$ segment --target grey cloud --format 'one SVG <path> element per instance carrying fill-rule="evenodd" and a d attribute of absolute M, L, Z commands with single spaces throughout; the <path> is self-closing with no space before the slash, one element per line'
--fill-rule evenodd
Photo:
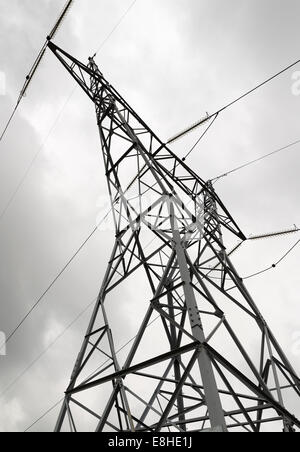
<path fill-rule="evenodd" d="M 283 5 L 279 0 L 252 1 L 140 0 L 121 26 L 106 44 L 97 58 L 100 67 L 113 84 L 163 138 L 167 138 L 209 111 L 213 111 L 299 56 L 299 2 L 290 0 Z M 0 224 L 1 329 L 8 334 L 50 282 L 95 224 L 98 211 L 97 200 L 107 192 L 93 108 L 81 92 L 75 92 L 19 194 Z M 298 138 L 300 98 L 291 95 L 291 72 L 223 115 L 189 161 L 203 178 L 209 178 Z M 51 337 L 63 329 L 97 294 L 109 256 L 113 235 L 108 231 L 97 235 L 12 342 L 6 358 L 0 357 L 1 391 L 44 348 Z M 299 221 L 299 147 L 282 155 L 223 180 L 218 186 L 219 193 L 247 233 L 280 229 Z M 0 163 L 0 206 L 4 206 L 30 161 L 37 151 L 74 84 L 49 51 L 1 148 Z M 7 73 L 9 95 L 0 98 L 0 123 L 4 124 L 30 65 L 64 2 L 45 0 L 0 0 L 0 69 Z M 63 395 L 88 319 L 87 314 L 1 401 L 0 430 L 22 430 Z M 296 367 L 300 369 L 300 357 L 292 355 L 292 335 L 298 330 L 299 302 L 297 295 L 298 255 L 296 251 L 281 268 L 261 279 L 249 281 L 249 286 Z M 56 39 L 57 43 L 84 61 L 98 46 L 124 11 L 124 1 L 76 2 Z M 234 258 L 243 275 L 269 264 L 293 243 L 291 238 L 246 247 Z M 128 304 L 136 305 L 136 299 L 129 284 L 124 293 L 123 321 L 113 317 L 121 343 L 136 333 L 136 325 Z M 200 131 L 173 145 L 177 154 L 183 156 L 199 135 Z M 52 430 L 55 413 L 37 426 L 36 430 Z M 111 301 L 111 317 L 118 298 Z"/>

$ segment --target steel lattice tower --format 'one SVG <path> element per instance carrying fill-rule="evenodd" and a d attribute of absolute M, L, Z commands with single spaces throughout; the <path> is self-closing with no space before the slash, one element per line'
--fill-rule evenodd
<path fill-rule="evenodd" d="M 114 431 L 142 432 L 239 431 L 259 432 L 263 430 L 292 432 L 300 428 L 300 421 L 290 412 L 300 399 L 300 381 L 232 263 L 226 245 L 229 236 L 245 240 L 245 236 L 219 198 L 210 182 L 205 182 L 167 147 L 105 79 L 92 58 L 86 66 L 50 42 L 49 47 L 95 105 L 108 186 L 116 232 L 116 239 L 101 290 L 82 345 L 56 426 L 56 431 L 80 431 L 88 428 L 97 432 Z M 119 355 L 114 340 L 114 332 L 107 314 L 110 296 L 118 290 L 119 303 L 131 303 L 122 299 L 120 288 L 129 277 L 133 285 L 140 272 L 144 273 L 152 296 L 140 300 L 145 312 L 137 334 L 127 354 Z M 154 332 L 148 326 L 159 316 Z M 103 355 L 107 360 L 106 365 L 99 368 Z"/>

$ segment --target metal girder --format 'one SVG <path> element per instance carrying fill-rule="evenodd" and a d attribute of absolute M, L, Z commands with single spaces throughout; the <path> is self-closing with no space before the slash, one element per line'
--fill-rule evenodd
<path fill-rule="evenodd" d="M 92 57 L 87 66 L 52 43 L 48 43 L 50 49 L 95 105 L 108 189 L 111 202 L 116 240 L 99 296 L 76 363 L 55 430 L 84 431 L 86 427 L 80 414 L 82 409 L 95 423 L 94 431 L 177 431 L 183 432 L 208 430 L 229 431 L 237 429 L 256 432 L 281 424 L 284 431 L 289 432 L 300 427 L 300 422 L 292 413 L 286 391 L 293 391 L 300 410 L 300 380 L 232 263 L 227 248 L 227 241 L 238 238 L 244 242 L 246 237 L 220 199 L 210 182 L 205 182 L 167 147 L 103 76 Z M 120 357 L 106 307 L 117 288 L 143 273 L 148 285 L 148 291 L 151 295 L 138 300 L 140 306 L 144 306 L 144 316 L 130 349 Z M 103 354 L 108 360 L 101 365 Z M 138 301 L 125 300 L 128 305 Z M 160 316 L 153 320 L 154 312 Z M 149 328 L 156 321 L 151 333 Z"/>

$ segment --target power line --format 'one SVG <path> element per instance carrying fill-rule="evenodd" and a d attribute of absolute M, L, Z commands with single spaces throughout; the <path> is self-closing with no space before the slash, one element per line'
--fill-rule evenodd
<path fill-rule="evenodd" d="M 284 255 L 276 264 L 273 264 L 277 266 L 278 265 L 285 260 L 288 255 L 297 247 L 300 242 L 300 240 L 298 240 L 294 246 L 293 244 L 293 247 L 285 254 Z"/>
<path fill-rule="evenodd" d="M 270 157 L 281 152 L 297 145 L 298 144 L 300 144 L 300 140 L 291 143 L 274 151 L 260 157 L 256 159 L 246 163 L 227 172 L 219 176 L 212 179 L 213 182 L 216 182 L 222 178 L 226 177 L 245 168 L 254 164 Z"/>
<path fill-rule="evenodd" d="M 119 27 L 126 17 L 137 1 L 138 0 L 134 0 L 127 9 L 116 24 L 111 31 L 102 42 L 98 49 L 94 55 L 94 57 L 97 55 L 104 46 L 114 33 Z"/>
<path fill-rule="evenodd" d="M 63 402 L 64 398 L 62 398 L 54 405 L 48 410 L 23 432 L 27 432 L 34 426 L 43 419 L 51 412 L 61 403 Z M 125 344 L 118 350 L 116 351 L 116 355 L 117 355 L 133 342 L 137 336 L 138 335 L 136 335 Z M 103 368 L 107 362 L 111 361 L 108 359 L 99 367 L 92 373 L 91 373 L 87 379 L 88 380 Z M 160 316 L 157 316 L 147 327 L 147 328 L 160 318 Z"/>
<path fill-rule="evenodd" d="M 42 420 L 60 404 L 63 402 L 64 398 L 61 398 L 60 400 L 49 409 L 42 415 L 23 432 L 27 432 L 35 425 Z M 91 378 L 95 378 L 97 376 L 97 372 L 98 372 L 111 360 L 109 359 L 108 359 L 100 365 L 96 370 L 89 375 L 85 381 L 86 382 L 90 380 Z M 122 351 L 135 340 L 138 335 L 136 335 L 133 337 L 116 351 L 116 355 L 120 354 L 121 350 Z M 151 326 L 159 319 L 160 319 L 160 315 L 153 319 L 153 321 L 148 324 L 146 328 L 147 329 Z M 176 314 L 175 318 L 180 315 L 181 314 Z"/>
<path fill-rule="evenodd" d="M 8 337 L 4 344 L 2 345 L 0 350 L 7 344 L 25 322 L 27 319 L 42 301 L 47 294 L 75 259 L 84 247 L 93 236 L 101 225 L 106 220 L 112 209 L 111 208 L 107 214 L 104 217 L 88 236 L 82 244 L 63 268 L 37 301 L 24 317 L 22 320 Z M 253 240 L 271 237 L 286 234 L 297 232 L 298 230 L 296 227 L 295 229 L 282 231 L 280 233 L 264 234 L 259 236 L 251 237 L 247 240 Z M 297 246 L 300 241 L 279 261 L 271 267 L 248 277 L 243 279 L 248 279 L 252 277 L 263 273 L 273 268 L 283 261 L 283 259 Z M 242 245 L 242 241 L 237 247 L 235 247 L 231 254 Z M 205 133 L 206 133 L 213 123 L 211 123 L 209 127 Z M 31 368 L 39 358 L 30 366 Z M 46 351 L 42 353 L 42 357 L 44 355 Z M 1 398 L 3 394 L 2 393 L 0 396 Z M 55 342 L 58 340 L 56 338 Z M 125 344 L 124 349 L 127 344 Z"/>
<path fill-rule="evenodd" d="M 34 426 L 43 419 L 55 409 L 59 404 L 63 402 L 64 398 L 62 398 L 54 405 L 49 409 L 23 432 L 27 432 Z M 101 370 L 110 360 L 108 359 L 99 366 L 95 371 L 90 374 L 86 381 L 93 377 L 94 379 L 95 374 Z M 132 338 L 116 351 L 116 355 L 117 355 L 122 351 L 136 339 L 137 335 L 136 335 Z M 152 322 L 148 324 L 146 328 L 148 328 L 154 324 L 160 317 L 161 316 L 157 316 Z M 49 350 L 45 350 L 44 354 Z M 57 339 L 53 342 L 57 342 L 58 338 Z M 76 319 L 71 325 L 75 323 Z M 52 343 L 49 348 L 53 345 Z M 79 317 L 81 317 L 82 313 Z M 61 336 L 64 334 L 63 332 Z"/>
<path fill-rule="evenodd" d="M 277 238 L 286 235 L 294 234 L 300 231 L 300 229 L 295 225 L 293 229 L 287 229 L 282 231 L 255 235 L 252 235 L 236 244 L 232 250 L 227 253 L 228 257 L 232 256 L 235 253 L 248 241 L 254 241 L 272 238 Z M 286 253 L 276 264 L 252 275 L 250 277 L 242 278 L 240 279 L 248 279 L 257 276 L 266 272 L 274 268 L 286 258 L 290 252 L 298 245 L 298 241 L 295 246 Z M 208 272 L 206 276 L 208 276 L 213 271 L 217 269 L 220 265 L 216 265 Z M 219 279 L 218 277 L 214 279 Z"/>
<path fill-rule="evenodd" d="M 68 330 L 72 328 L 72 327 L 89 309 L 96 301 L 98 299 L 94 299 L 91 303 L 89 303 L 81 313 L 62 331 L 44 350 L 25 368 L 0 394 L 0 399 L 2 399 L 5 394 L 29 371 L 43 356 L 45 356 L 48 351 L 65 335 Z"/>
<path fill-rule="evenodd" d="M 5 135 L 10 125 L 21 102 L 26 93 L 29 86 L 43 58 L 45 54 L 48 44 L 49 40 L 53 38 L 58 30 L 62 22 L 69 11 L 71 7 L 74 0 L 68 0 L 63 10 L 47 38 L 31 68 L 29 73 L 26 77 L 25 82 L 21 91 L 15 107 L 0 137 L 0 143 Z"/>
<path fill-rule="evenodd" d="M 247 280 L 261 275 L 274 269 L 285 260 L 300 243 L 300 238 L 276 263 L 260 271 L 243 278 L 241 279 L 246 280 Z"/>
<path fill-rule="evenodd" d="M 39 298 L 15 328 L 10 334 L 0 348 L 0 352 L 14 336 L 21 327 L 32 313 L 43 300 L 48 293 L 55 284 L 65 272 L 70 265 L 80 253 L 84 247 L 94 235 L 97 231 L 100 226 L 102 225 L 109 215 L 112 209 L 111 208 L 107 214 L 104 217 L 92 231 L 68 261 L 62 269 Z"/>
<path fill-rule="evenodd" d="M 40 417 L 25 430 L 24 433 L 28 432 L 28 431 L 42 420 L 49 414 L 57 407 L 63 402 L 64 398 L 63 396 L 56 404 L 55 404 L 50 408 Z"/>
<path fill-rule="evenodd" d="M 294 246 L 291 248 L 274 264 L 270 267 L 247 277 L 242 279 L 244 280 L 252 278 L 260 275 L 275 268 L 276 267 L 287 258 L 290 253 L 299 245 L 300 241 L 299 239 Z M 49 409 L 30 426 L 24 431 L 27 432 L 35 425 L 42 420 L 56 408 L 59 404 L 63 402 L 64 398 L 62 398 L 54 405 Z M 59 339 L 83 314 L 90 306 L 90 304 L 84 312 L 77 317 L 66 329 L 54 342 L 54 343 L 47 348 L 43 353 L 42 356 L 47 352 L 50 347 L 56 343 Z M 106 361 L 87 377 L 86 382 L 90 380 L 91 378 L 95 378 L 101 370 L 110 360 L 106 360 Z M 132 338 L 116 351 L 117 355 L 122 351 L 136 339 L 137 335 Z M 152 322 L 147 325 L 146 329 L 155 323 L 161 316 L 157 316 Z M 244 242 L 242 242 L 235 248 L 237 248 Z"/>
<path fill-rule="evenodd" d="M 77 85 L 71 92 L 57 116 L 44 141 L 41 147 L 26 170 L 15 190 L 12 194 L 5 207 L 0 215 L 0 221 L 2 220 L 28 176 L 35 162 L 39 156 L 53 132 L 55 127 L 67 106 L 75 93 Z M 25 84 L 21 92 L 17 105 L 14 110 L 6 127 L 2 134 L 0 141 L 1 141 L 7 130 L 21 101 L 24 96 L 36 70 L 45 52 L 48 45 L 48 40 L 47 40 L 35 62 L 31 71 L 30 75 L 27 76 Z M 137 1 L 135 0 L 129 7 L 106 38 L 102 42 L 97 51 L 97 55 L 120 25 Z M 68 2 L 64 10 L 63 10 L 61 18 L 53 29 L 48 38 L 48 39 L 52 39 L 55 35 L 58 29 L 71 6 L 73 0 Z"/>
<path fill-rule="evenodd" d="M 87 311 L 96 301 L 97 299 L 96 297 L 92 302 L 88 304 L 84 310 L 51 342 L 42 353 L 39 354 L 37 358 L 33 361 L 4 389 L 0 395 L 0 399 L 34 366 L 66 333 Z M 274 233 L 257 235 L 255 236 L 251 236 L 246 240 L 256 240 L 275 237 L 287 234 L 299 232 L 299 229 L 295 229 L 297 228 Z M 137 336 L 134 336 L 119 349 L 117 350 L 117 354 L 118 354 L 134 341 Z M 106 360 L 103 364 L 96 369 L 88 378 L 88 380 L 103 368 L 110 360 Z M 288 256 L 298 243 L 276 263 L 276 267 L 280 262 Z M 251 277 L 257 276 L 275 267 L 272 266 L 260 272 L 255 273 L 254 275 L 250 276 Z M 240 242 L 229 254 L 229 256 L 233 254 L 244 242 Z M 161 316 L 157 316 L 151 323 L 150 322 L 147 328 L 156 322 Z M 146 247 L 150 246 L 153 241 L 153 239 Z"/>
<path fill-rule="evenodd" d="M 10 389 L 41 359 L 58 341 L 85 313 L 91 306 L 92 304 L 96 302 L 97 298 L 95 298 L 68 326 L 54 339 L 54 341 L 49 344 L 46 348 L 30 365 L 25 368 L 19 376 L 15 378 L 15 379 L 0 395 L 0 400 L 4 396 L 6 392 Z M 131 340 L 122 346 L 117 352 L 117 354 L 119 353 L 131 343 L 138 336 L 134 336 Z M 149 327 L 156 321 L 161 317 L 159 316 L 151 322 L 148 326 Z M 151 245 L 155 239 L 153 239 L 146 245 L 145 249 Z M 108 361 L 105 361 L 94 373 L 103 367 Z M 106 215 L 105 219 L 108 217 Z"/>
<path fill-rule="evenodd" d="M 27 318 L 40 302 L 56 282 L 58 278 L 62 275 L 66 269 L 85 245 L 89 239 L 93 236 L 97 229 L 97 227 L 79 249 L 67 264 L 62 271 L 63 272 L 60 272 L 58 276 L 49 287 L 38 301 L 29 312 L 17 328 L 8 339 L 9 340 L 15 333 L 24 322 Z M 48 410 L 47 414 L 58 405 L 56 404 L 55 406 L 50 409 L 50 411 Z M 214 120 L 216 119 L 217 115 L 216 116 Z M 134 4 L 135 2 L 138 0 L 135 0 Z"/>
<path fill-rule="evenodd" d="M 208 115 L 204 120 L 203 118 L 192 126 L 184 130 L 168 141 L 168 144 L 173 143 L 174 141 L 179 139 L 197 128 L 202 124 L 207 121 L 214 118 L 217 115 L 221 113 L 243 99 L 248 96 L 275 79 L 295 66 L 300 63 L 300 59 L 299 59 L 274 75 L 258 85 L 240 96 L 223 107 L 221 108 L 211 115 Z"/>
<path fill-rule="evenodd" d="M 26 180 L 34 164 L 37 160 L 41 153 L 45 147 L 49 139 L 56 127 L 67 105 L 71 99 L 74 94 L 76 87 L 72 91 L 63 105 L 56 118 L 47 135 L 42 144 L 33 158 L 30 163 L 13 193 L 12 194 L 0 215 L 0 222 L 5 215 L 12 204 L 16 197 Z"/>
<path fill-rule="evenodd" d="M 218 114 L 217 114 L 209 125 L 206 129 L 202 134 L 200 137 L 192 147 L 185 157 L 181 160 L 185 161 L 192 153 L 198 145 L 200 142 L 208 132 L 213 125 L 217 118 L 218 118 Z"/>
<path fill-rule="evenodd" d="M 0 142 L 1 142 L 5 135 L 14 117 L 18 107 L 18 104 L 17 104 L 14 109 L 9 119 L 4 128 L 3 132 L 1 133 Z"/>
<path fill-rule="evenodd" d="M 42 301 L 47 294 L 67 269 L 88 242 L 96 232 L 100 225 L 106 220 L 112 209 L 111 209 L 96 227 L 92 231 L 87 238 L 82 244 L 63 268 L 41 296 L 24 317 L 8 337 L 4 343 L 0 346 L 0 350 L 2 350 L 26 321 L 31 314 Z M 12 203 L 16 195 L 19 191 L 30 171 L 33 165 L 45 144 L 44 144 L 32 161 L 5 208 L 0 217 L 1 220 Z M 103 46 L 113 34 L 129 12 L 136 2 L 138 0 L 135 0 L 126 11 L 107 38 L 103 41 L 98 51 L 99 52 Z M 64 17 L 70 8 L 71 4 L 73 0 L 70 0 L 67 4 L 65 9 L 60 17 L 59 24 L 54 27 L 49 38 L 52 38 L 57 31 Z M 53 131 L 56 124 L 74 93 L 76 89 L 76 87 L 70 94 L 54 123 L 46 139 L 47 140 Z"/>

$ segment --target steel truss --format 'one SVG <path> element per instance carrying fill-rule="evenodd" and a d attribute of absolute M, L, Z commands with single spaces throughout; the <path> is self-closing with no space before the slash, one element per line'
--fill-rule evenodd
<path fill-rule="evenodd" d="M 56 426 L 56 431 L 136 432 L 237 431 L 259 432 L 280 430 L 291 432 L 300 428 L 300 422 L 290 411 L 300 399 L 300 381 L 229 258 L 225 244 L 233 238 L 247 239 L 215 192 L 211 183 L 204 181 L 167 147 L 105 79 L 92 58 L 87 66 L 50 42 L 50 49 L 95 105 L 109 193 L 111 200 L 116 237 L 108 268 L 79 354 Z M 134 286 L 143 271 L 151 296 L 138 302 L 144 306 L 144 317 L 129 351 L 119 357 L 107 311 L 109 298 L 129 279 Z M 156 315 L 159 319 L 154 330 L 149 328 Z M 118 304 L 125 303 L 118 290 Z M 107 360 L 105 365 L 99 368 L 103 356 Z"/>

